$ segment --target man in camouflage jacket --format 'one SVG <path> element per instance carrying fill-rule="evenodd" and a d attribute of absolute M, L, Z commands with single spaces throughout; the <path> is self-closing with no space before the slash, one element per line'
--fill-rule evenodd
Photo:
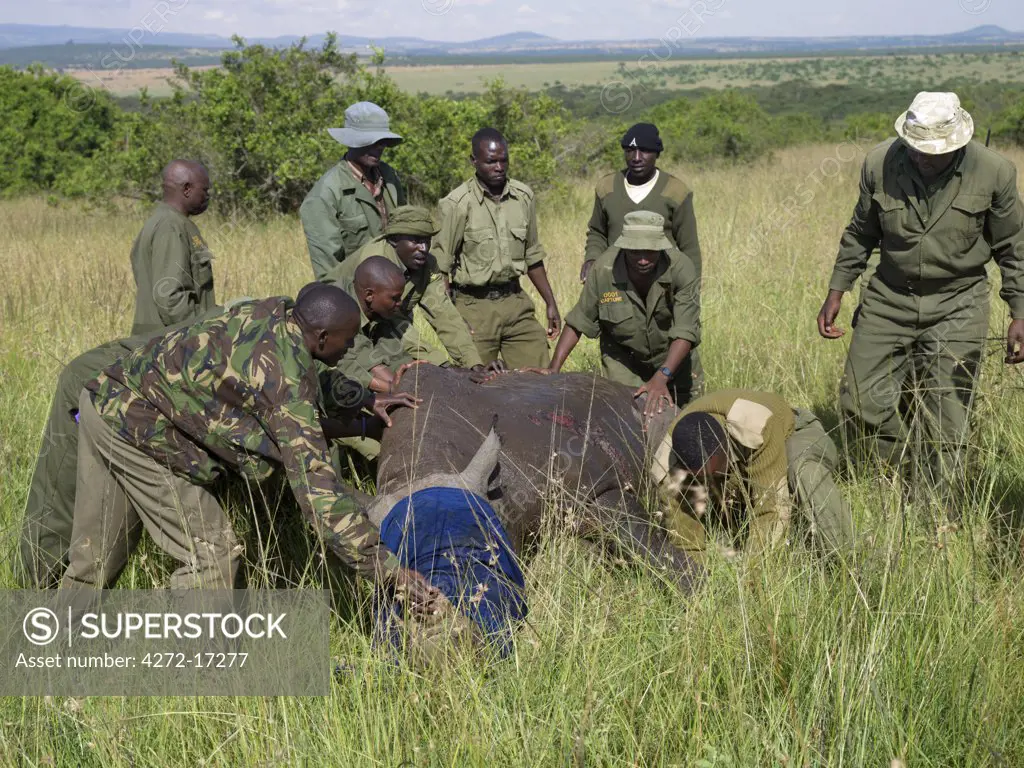
<path fill-rule="evenodd" d="M 428 602 L 433 593 L 416 573 L 400 569 L 363 510 L 339 482 L 331 462 L 318 408 L 321 396 L 316 361 L 333 367 L 351 346 L 360 315 L 352 300 L 334 286 L 316 285 L 303 289 L 295 303 L 284 297 L 238 303 L 224 313 L 171 332 L 108 367 L 83 390 L 79 405 L 81 434 L 76 503 L 69 562 L 61 588 L 110 586 L 127 561 L 127 530 L 141 521 L 158 545 L 182 564 L 171 577 L 171 588 L 233 588 L 243 550 L 222 507 L 207 487 L 229 471 L 260 483 L 281 465 L 304 517 L 342 561 L 364 574 L 411 590 L 414 599 Z"/>

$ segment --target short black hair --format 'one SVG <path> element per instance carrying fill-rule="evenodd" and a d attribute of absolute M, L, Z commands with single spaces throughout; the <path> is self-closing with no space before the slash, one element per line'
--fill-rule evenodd
<path fill-rule="evenodd" d="M 501 144 L 507 147 L 507 141 L 500 131 L 491 127 L 486 127 L 477 131 L 473 136 L 471 140 L 471 147 L 473 155 L 477 156 L 481 145 L 485 143 L 494 142 Z"/>
<path fill-rule="evenodd" d="M 683 416 L 674 427 L 671 436 L 673 452 L 682 468 L 694 473 L 701 470 L 711 458 L 725 451 L 727 446 L 727 435 L 721 423 L 707 412 L 698 411 Z"/>
<path fill-rule="evenodd" d="M 346 320 L 359 313 L 358 305 L 346 292 L 334 285 L 316 282 L 305 285 L 299 292 L 296 298 L 294 312 L 309 328 L 317 330 L 328 330 L 340 327 Z"/>
<path fill-rule="evenodd" d="M 367 288 L 381 290 L 388 286 L 405 284 L 406 279 L 403 270 L 386 258 L 381 256 L 371 256 L 358 265 L 353 275 L 353 284 L 357 291 Z"/>

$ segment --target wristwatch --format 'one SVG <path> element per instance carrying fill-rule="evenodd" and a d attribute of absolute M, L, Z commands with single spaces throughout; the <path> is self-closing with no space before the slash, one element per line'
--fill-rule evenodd
<path fill-rule="evenodd" d="M 666 376 L 668 379 L 672 379 L 674 376 L 674 372 L 666 366 L 662 366 L 664 367 L 659 368 L 659 372 Z"/>

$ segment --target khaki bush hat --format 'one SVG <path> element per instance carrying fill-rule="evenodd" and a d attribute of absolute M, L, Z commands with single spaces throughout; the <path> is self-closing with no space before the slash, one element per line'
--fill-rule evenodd
<path fill-rule="evenodd" d="M 896 133 L 910 146 L 923 154 L 936 155 L 952 152 L 967 145 L 973 136 L 974 126 L 972 116 L 961 107 L 957 94 L 949 92 L 919 92 L 908 109 L 895 122 Z"/>
<path fill-rule="evenodd" d="M 396 144 L 404 140 L 401 136 L 390 131 L 388 113 L 373 102 L 357 102 L 346 109 L 344 115 L 344 126 L 340 128 L 327 128 L 328 132 L 336 141 L 350 148 L 360 148 L 370 146 L 382 140 L 390 140 Z"/>
<path fill-rule="evenodd" d="M 407 205 L 398 207 L 389 213 L 388 222 L 382 233 L 388 236 L 411 236 L 434 237 L 441 229 L 431 211 L 423 207 Z"/>
<path fill-rule="evenodd" d="M 660 251 L 672 249 L 675 245 L 664 235 L 664 217 L 659 214 L 648 211 L 634 211 L 625 215 L 622 233 L 613 245 L 618 249 Z"/>

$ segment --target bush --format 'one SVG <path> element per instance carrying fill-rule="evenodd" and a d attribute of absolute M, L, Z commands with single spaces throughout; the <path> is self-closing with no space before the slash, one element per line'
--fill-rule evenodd
<path fill-rule="evenodd" d="M 41 67 L 31 67 L 23 73 L 8 67 L 0 67 L 0 151 L 0 190 L 6 196 L 36 191 L 61 189 L 75 169 L 99 151 L 118 131 L 120 111 L 106 92 L 89 90 L 72 78 L 45 72 Z"/>

